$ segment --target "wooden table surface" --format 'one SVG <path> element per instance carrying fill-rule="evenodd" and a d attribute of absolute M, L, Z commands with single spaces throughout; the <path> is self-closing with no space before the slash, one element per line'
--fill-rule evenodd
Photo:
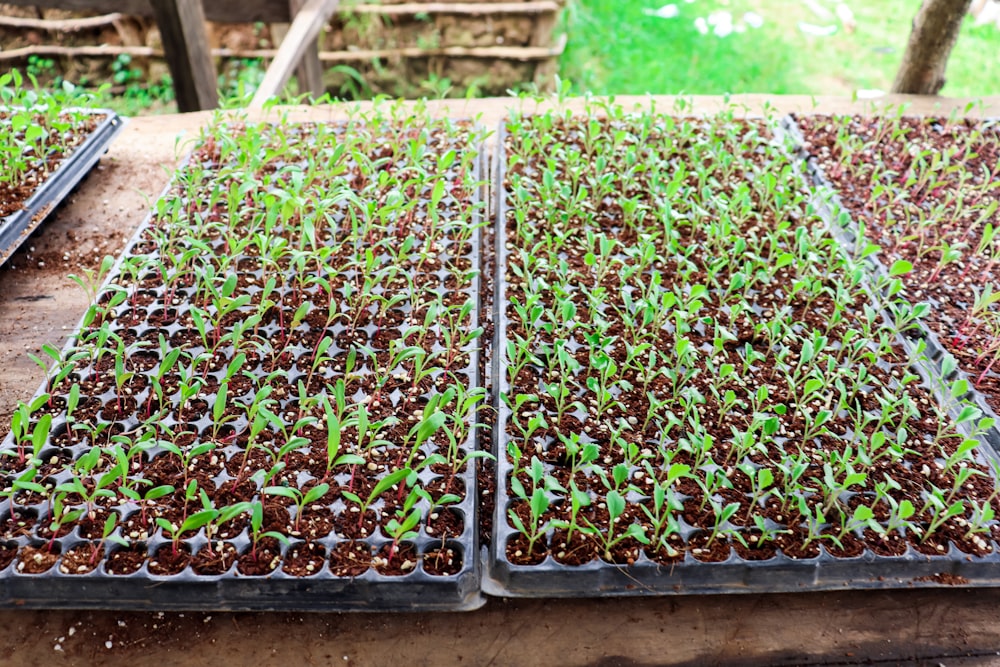
<path fill-rule="evenodd" d="M 490 600 L 482 610 L 463 614 L 235 614 L 0 610 L 0 665 L 119 665 L 168 667 L 174 665 L 496 665 L 829 664 L 897 664 L 962 665 L 1000 664 L 1000 589 L 941 589 L 736 596 L 706 596 L 589 600 Z M 85 293 L 66 276 L 95 270 L 104 254 L 117 255 L 168 181 L 170 174 L 211 113 L 133 118 L 97 168 L 61 210 L 0 269 L 0 438 L 7 430 L 16 401 L 29 399 L 43 380 L 43 372 L 27 357 L 47 342 L 60 348 L 88 305 Z M 735 96 L 730 100 L 754 115 L 767 105 L 778 110 L 803 113 L 876 112 L 888 105 L 909 104 L 908 113 L 996 117 L 1000 108 L 1000 97 L 981 101 L 890 97 L 871 102 L 835 98 Z M 434 112 L 479 119 L 494 128 L 510 107 L 537 108 L 536 103 L 497 99 L 429 103 Z M 283 108 L 291 120 L 331 120 L 344 116 L 343 107 Z M 690 97 L 687 112 L 711 113 L 726 104 L 721 97 Z M 675 109 L 673 97 L 652 98 L 660 111 Z M 650 98 L 622 97 L 623 107 L 649 103 Z"/>

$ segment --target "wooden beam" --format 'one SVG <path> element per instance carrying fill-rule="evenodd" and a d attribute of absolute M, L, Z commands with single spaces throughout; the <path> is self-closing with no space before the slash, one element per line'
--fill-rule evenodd
<path fill-rule="evenodd" d="M 528 61 L 560 56 L 567 42 L 564 34 L 552 47 L 518 47 L 499 46 L 477 47 L 443 47 L 435 48 L 407 47 L 391 49 L 341 51 L 333 52 L 321 52 L 319 57 L 322 62 L 338 62 L 361 61 L 398 57 L 411 58 L 443 56 Z"/>
<path fill-rule="evenodd" d="M 399 57 L 413 58 L 439 56 L 504 59 L 527 61 L 559 56 L 562 52 L 566 42 L 564 34 L 553 47 L 508 47 L 502 46 L 480 47 L 445 47 L 428 49 L 419 47 L 412 47 L 392 49 L 319 52 L 320 62 L 351 62 Z M 72 57 L 113 57 L 124 54 L 134 57 L 165 57 L 161 50 L 143 46 L 67 46 L 42 44 L 4 51 L 0 50 L 0 62 L 27 58 L 32 55 L 42 55 Z M 276 49 L 239 49 L 218 48 L 210 50 L 214 58 L 273 58 L 278 54 Z"/>
<path fill-rule="evenodd" d="M 316 41 L 320 32 L 338 6 L 340 0 L 308 0 L 296 15 L 275 57 L 250 103 L 249 108 L 261 108 L 268 99 L 279 94 L 290 77 L 293 69 L 299 64 L 307 49 L 316 47 Z"/>
<path fill-rule="evenodd" d="M 225 23 L 286 22 L 290 19 L 288 3 L 271 0 L 202 0 L 205 17 L 209 21 Z M 73 11 L 93 11 L 105 13 L 119 12 L 126 15 L 149 17 L 155 16 L 151 0 L 4 0 L 3 4 L 24 7 L 36 7 L 40 9 L 57 9 Z"/>
<path fill-rule="evenodd" d="M 218 103 L 216 74 L 207 37 L 204 14 L 200 0 L 151 0 L 156 21 L 160 32 L 166 58 L 171 74 L 179 110 L 185 112 L 216 108 Z"/>
<path fill-rule="evenodd" d="M 112 24 L 125 16 L 119 12 L 106 15 L 82 18 L 62 19 L 39 19 L 4 16 L 0 16 L 0 26 L 22 29 L 31 29 L 54 32 L 73 32 Z"/>
<path fill-rule="evenodd" d="M 325 91 L 323 80 L 323 67 L 319 59 L 319 34 L 311 40 L 311 44 L 303 54 L 296 70 L 296 74 L 298 81 L 298 89 L 300 94 L 310 94 L 315 98 L 322 96 Z M 304 7 L 307 0 L 289 0 L 289 7 L 290 13 L 294 18 Z M 326 20 L 321 23 L 321 32 Z"/>

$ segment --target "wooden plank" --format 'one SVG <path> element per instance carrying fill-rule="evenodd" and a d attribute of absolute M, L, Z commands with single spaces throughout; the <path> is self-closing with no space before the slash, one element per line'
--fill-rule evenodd
<path fill-rule="evenodd" d="M 561 54 L 565 46 L 565 39 L 561 38 L 553 47 L 512 47 L 500 46 L 478 47 L 448 47 L 432 48 L 410 47 L 391 49 L 321 52 L 319 56 L 321 61 L 328 62 L 366 61 L 370 60 L 401 57 L 405 58 L 434 57 L 444 56 L 527 61 L 555 57 Z"/>
<path fill-rule="evenodd" d="M 0 16 L 0 26 L 22 29 L 30 29 L 54 32 L 73 32 L 112 24 L 116 21 L 121 19 L 124 15 L 120 13 L 113 13 L 100 16 L 82 18 L 60 19 L 42 19 L 5 16 Z"/>
<path fill-rule="evenodd" d="M 205 17 L 209 21 L 225 23 L 286 22 L 290 19 L 288 3 L 271 0 L 202 0 Z M 36 7 L 40 9 L 58 9 L 72 11 L 94 11 L 106 13 L 119 12 L 126 15 L 149 17 L 154 16 L 151 0 L 4 0 L 4 4 L 22 7 Z"/>
<path fill-rule="evenodd" d="M 218 98 L 216 74 L 206 32 L 204 12 L 200 0 L 151 0 L 157 24 L 159 28 L 169 69 L 172 77 L 179 110 L 185 112 L 215 108 L 218 104 Z"/>
<path fill-rule="evenodd" d="M 302 56 L 296 71 L 298 82 L 298 89 L 300 94 L 310 94 L 315 98 L 321 97 L 325 90 L 323 79 L 323 66 L 319 59 L 319 33 L 311 41 L 309 46 Z M 305 6 L 305 0 L 289 0 L 289 9 L 292 16 L 296 16 Z M 321 29 L 327 23 L 325 19 L 321 24 Z"/>
<path fill-rule="evenodd" d="M 315 46 L 319 33 L 339 4 L 339 0 L 308 0 L 297 14 L 275 57 L 250 103 L 249 108 L 262 108 L 268 99 L 279 94 L 291 75 L 293 69 L 298 65 L 307 49 Z"/>
<path fill-rule="evenodd" d="M 377 58 L 445 56 L 479 58 L 496 58 L 527 61 L 552 57 L 560 55 L 565 45 L 565 35 L 552 47 L 447 47 L 428 49 L 417 47 L 393 49 L 319 52 L 320 62 L 349 62 Z M 41 55 L 71 57 L 112 57 L 125 54 L 135 57 L 164 57 L 162 50 L 141 46 L 67 46 L 42 44 L 8 50 L 0 52 L 0 62 L 27 58 L 32 55 Z M 279 51 L 272 49 L 238 49 L 216 48 L 211 50 L 212 56 L 218 58 L 274 58 Z"/>
<path fill-rule="evenodd" d="M 110 45 L 90 46 L 67 46 L 47 44 L 41 44 L 14 49 L 0 50 L 0 61 L 21 60 L 33 55 L 57 56 L 62 57 L 114 57 L 120 55 L 128 55 L 134 57 L 163 57 L 163 51 L 151 47 L 137 46 L 114 46 Z M 217 55 L 213 49 L 213 55 Z"/>

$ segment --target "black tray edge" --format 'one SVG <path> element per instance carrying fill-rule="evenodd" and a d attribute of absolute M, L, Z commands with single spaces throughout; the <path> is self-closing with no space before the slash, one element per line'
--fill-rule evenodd
<path fill-rule="evenodd" d="M 24 208 L 0 220 L 0 267 L 4 264 L 38 226 L 47 220 L 69 194 L 76 188 L 95 166 L 117 136 L 124 128 L 127 121 L 108 109 L 95 109 L 87 113 L 106 116 L 82 144 L 73 151 L 32 195 L 25 203 Z"/>

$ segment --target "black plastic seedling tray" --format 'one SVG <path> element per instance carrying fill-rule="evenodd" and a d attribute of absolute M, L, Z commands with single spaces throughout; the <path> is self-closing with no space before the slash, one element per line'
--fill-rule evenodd
<path fill-rule="evenodd" d="M 463 559 L 458 573 L 437 576 L 425 571 L 421 558 L 411 571 L 399 576 L 382 575 L 373 566 L 357 577 L 339 577 L 331 571 L 329 557 L 334 546 L 349 541 L 333 532 L 314 541 L 327 549 L 324 565 L 306 578 L 285 573 L 280 566 L 265 576 L 242 575 L 232 565 L 224 575 L 199 575 L 188 566 L 178 574 L 159 576 L 148 572 L 149 558 L 137 572 L 123 576 L 106 571 L 107 556 L 118 547 L 108 544 L 100 566 L 86 575 L 61 572 L 58 563 L 41 574 L 27 574 L 17 571 L 18 558 L 0 572 L 0 607 L 144 610 L 321 611 L 462 611 L 476 609 L 486 602 L 481 593 L 475 464 L 471 460 L 456 478 L 464 482 L 465 496 L 461 502 L 447 506 L 462 517 L 464 527 L 460 535 L 448 539 L 446 544 L 420 527 L 419 536 L 408 541 L 421 555 L 446 546 Z M 134 253 L 156 254 L 142 235 L 155 218 L 150 212 L 108 274 L 101 292 L 119 276 L 123 260 Z M 474 345 L 469 348 L 469 365 L 458 372 L 468 378 L 469 387 L 481 386 L 480 349 Z M 476 228 L 466 257 L 475 269 L 481 263 L 481 213 L 475 214 Z M 143 543 L 149 556 L 171 541 L 158 532 Z M 75 530 L 57 541 L 62 553 L 85 540 Z M 374 551 L 392 541 L 378 532 L 357 541 L 370 545 Z M 121 533 L 124 518 L 138 511 L 138 506 L 128 502 L 113 509 L 123 515 L 115 534 Z M 27 534 L 7 543 L 18 547 L 43 545 L 43 541 Z M 203 530 L 185 541 L 193 554 L 207 542 Z M 247 529 L 230 541 L 241 552 L 251 544 Z M 478 302 L 482 278 L 476 273 L 468 296 Z M 477 181 L 483 170 L 482 146 L 469 146 L 481 156 L 474 161 Z M 478 447 L 478 433 L 474 428 L 463 446 L 468 452 Z M 66 421 L 58 416 L 53 422 L 52 433 L 58 433 Z M 224 467 L 214 481 L 220 483 L 232 479 Z M 418 473 L 425 484 L 434 474 L 426 467 Z M 46 503 L 27 508 L 45 517 Z M 71 447 L 75 461 L 88 447 Z M 479 313 L 473 310 L 471 327 L 479 327 Z M 282 556 L 301 542 L 281 546 Z M 9 435 L 0 448 L 10 449 L 13 437 Z M 331 507 L 335 510 L 344 503 L 338 498 Z M 417 507 L 427 510 L 426 500 L 420 500 Z M 475 188 L 475 199 L 483 196 L 481 188 Z M 203 417 L 201 426 L 211 425 L 211 419 Z M 173 183 L 167 187 L 161 197 L 169 195 Z M 447 259 L 447 246 L 438 257 Z M 0 520 L 8 508 L 0 506 Z M 134 417 L 125 427 L 136 426 Z M 154 449 L 149 452 L 152 457 L 160 450 Z M 63 353 L 73 346 L 70 340 Z M 140 406 L 144 396 L 136 396 Z M 81 378 L 93 369 L 82 371 Z"/>
<path fill-rule="evenodd" d="M 855 253 L 859 251 L 859 237 L 862 233 L 842 200 L 836 187 L 830 181 L 821 165 L 803 149 L 804 139 L 801 129 L 791 115 L 782 119 L 781 130 L 789 135 L 797 159 L 805 163 L 805 171 L 815 190 L 823 194 L 814 197 L 816 210 L 825 221 L 831 233 L 848 252 Z M 1000 418 L 981 392 L 974 389 L 973 378 L 960 368 L 955 368 L 946 380 L 967 380 L 970 391 L 964 398 L 977 406 L 985 416 L 994 420 L 995 426 L 985 431 L 982 436 L 1000 456 Z M 919 319 L 906 334 L 916 340 L 922 340 L 926 348 L 925 355 L 935 366 L 938 371 L 942 371 L 945 360 L 951 356 L 936 334 Z M 871 255 L 865 258 L 868 269 L 878 282 L 889 278 L 889 270 L 877 255 Z"/>
<path fill-rule="evenodd" d="M 103 118 L 82 144 L 75 148 L 72 152 L 33 194 L 25 203 L 24 208 L 0 220 L 0 267 L 4 264 L 23 242 L 38 228 L 89 173 L 124 126 L 125 121 L 110 110 L 103 110 L 88 112 Z"/>
<path fill-rule="evenodd" d="M 504 142 L 506 125 L 501 124 L 492 180 L 495 189 L 496 253 L 494 315 L 495 331 L 492 366 L 495 389 L 496 424 L 493 431 L 493 452 L 497 462 L 495 506 L 491 546 L 484 553 L 483 592 L 492 596 L 536 598 L 541 597 L 580 598 L 595 597 L 794 592 L 857 589 L 879 589 L 957 586 L 1000 587 L 1000 554 L 995 550 L 984 558 L 965 553 L 950 543 L 948 551 L 938 556 L 928 556 L 907 545 L 905 553 L 898 556 L 881 556 L 868 549 L 856 557 L 835 557 L 821 544 L 819 555 L 811 558 L 791 558 L 778 549 L 775 556 L 766 560 L 745 560 L 731 549 L 729 558 L 721 562 L 702 562 L 685 550 L 683 561 L 670 565 L 655 562 L 642 551 L 637 560 L 629 566 L 598 560 L 572 566 L 559 563 L 549 554 L 537 565 L 514 564 L 506 558 L 505 545 L 518 532 L 510 526 L 506 515 L 512 501 L 506 481 L 513 468 L 506 456 L 508 437 L 505 427 L 512 413 L 502 397 L 509 389 L 505 342 L 508 325 L 506 290 L 507 243 Z M 923 383 L 939 398 L 941 383 L 933 364 L 917 363 L 911 369 L 920 375 Z M 685 540 L 695 529 L 679 517 L 680 529 Z M 980 448 L 980 464 L 995 452 Z M 911 343 L 900 338 L 900 343 L 911 351 Z"/>

